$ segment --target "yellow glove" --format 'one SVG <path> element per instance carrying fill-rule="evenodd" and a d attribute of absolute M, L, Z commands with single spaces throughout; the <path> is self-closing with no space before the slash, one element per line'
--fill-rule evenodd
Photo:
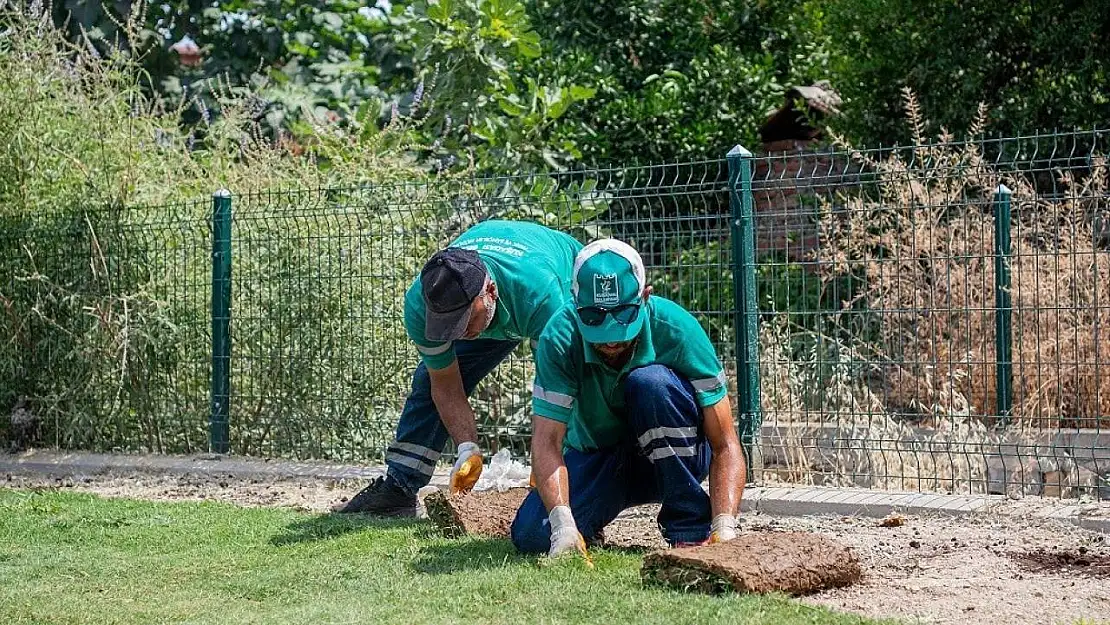
<path fill-rule="evenodd" d="M 483 458 L 477 444 L 472 442 L 464 442 L 458 446 L 458 457 L 453 467 L 449 480 L 450 494 L 468 493 L 479 479 L 483 468 Z"/>
<path fill-rule="evenodd" d="M 709 540 L 709 544 L 714 544 L 724 542 L 735 539 L 738 533 L 737 528 L 738 520 L 734 515 L 724 514 L 720 514 L 713 518 L 711 526 L 711 532 Z"/>

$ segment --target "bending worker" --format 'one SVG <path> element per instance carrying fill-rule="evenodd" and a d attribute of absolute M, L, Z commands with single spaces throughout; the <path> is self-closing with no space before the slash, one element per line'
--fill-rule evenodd
<path fill-rule="evenodd" d="M 483 467 L 474 413 L 468 399 L 480 380 L 496 368 L 525 338 L 536 340 L 551 317 L 569 300 L 570 277 L 575 255 L 583 246 L 570 236 L 533 223 L 490 220 L 471 227 L 446 248 L 432 256 L 405 295 L 404 322 L 408 336 L 414 342 L 422 360 L 414 372 L 412 388 L 397 426 L 396 438 L 386 452 L 387 476 L 378 478 L 344 505 L 333 508 L 340 512 L 362 512 L 382 516 L 416 516 L 416 491 L 428 484 L 449 435 L 456 443 L 458 455 L 449 477 L 452 492 L 468 492 L 478 480 Z"/>
<path fill-rule="evenodd" d="M 674 547 L 735 539 L 738 512 L 746 477 L 745 457 L 734 426 L 724 372 L 706 333 L 691 314 L 672 301 L 651 294 L 639 253 L 621 241 L 606 239 L 588 244 L 578 255 L 573 269 L 572 301 L 552 318 L 538 342 L 535 358 L 537 370 L 533 395 L 534 428 L 532 443 L 533 471 L 537 486 L 523 502 L 511 527 L 511 539 L 518 550 L 528 553 L 586 553 L 586 541 L 596 542 L 602 529 L 627 507 L 652 502 L 663 504 L 657 520 L 667 542 Z M 708 475 L 709 494 L 700 486 Z"/>

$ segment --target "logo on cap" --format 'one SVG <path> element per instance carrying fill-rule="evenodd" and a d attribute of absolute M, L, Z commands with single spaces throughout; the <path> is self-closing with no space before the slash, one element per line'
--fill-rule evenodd
<path fill-rule="evenodd" d="M 595 305 L 604 306 L 614 306 L 620 303 L 618 283 L 616 274 L 598 274 L 594 276 L 594 301 Z"/>

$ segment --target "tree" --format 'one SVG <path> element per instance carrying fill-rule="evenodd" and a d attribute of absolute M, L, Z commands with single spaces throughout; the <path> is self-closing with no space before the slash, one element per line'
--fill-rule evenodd
<path fill-rule="evenodd" d="M 826 54 L 819 5 L 807 0 L 787 0 L 771 3 L 742 0 L 625 0 L 597 3 L 562 0 L 530 0 L 529 8 L 541 36 L 556 52 L 543 63 L 542 74 L 589 79 L 599 94 L 565 121 L 578 134 L 584 160 L 592 164 L 650 162 L 720 156 L 735 143 L 757 144 L 759 126 L 771 110 L 779 105 L 787 86 L 826 78 Z"/>
<path fill-rule="evenodd" d="M 948 0 L 839 0 L 828 3 L 827 29 L 834 47 L 836 86 L 847 101 L 839 125 L 855 140 L 866 143 L 906 141 L 908 137 L 901 105 L 902 87 L 911 87 L 934 123 L 957 131 L 970 122 L 980 101 L 989 106 L 992 131 L 1013 134 L 1060 127 L 1089 126 L 1110 119 L 1110 14 L 1101 0 L 1041 0 L 1034 3 L 993 0 L 959 3 Z"/>
<path fill-rule="evenodd" d="M 306 111 L 321 118 L 349 116 L 367 101 L 377 101 L 380 114 L 389 114 L 388 102 L 413 81 L 413 50 L 403 4 L 368 7 L 352 0 L 329 1 L 326 10 L 291 0 L 222 0 L 211 4 L 197 0 L 172 0 L 162 3 L 67 0 L 52 6 L 54 24 L 66 27 L 70 38 L 101 54 L 121 52 L 139 57 L 149 76 L 148 89 L 171 100 L 201 98 L 205 105 L 194 107 L 187 120 L 215 110 L 213 94 L 219 90 L 251 89 L 257 97 L 260 115 L 271 130 L 286 128 Z M 184 65 L 171 47 L 185 38 L 196 43 L 201 56 L 198 65 Z"/>

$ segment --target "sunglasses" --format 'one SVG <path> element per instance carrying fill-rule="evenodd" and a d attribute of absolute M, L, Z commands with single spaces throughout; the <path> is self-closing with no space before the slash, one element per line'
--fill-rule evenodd
<path fill-rule="evenodd" d="M 578 316 L 586 326 L 599 326 L 604 322 L 606 315 L 612 315 L 617 322 L 623 325 L 628 325 L 632 323 L 637 319 L 640 309 L 640 303 L 631 303 L 609 308 L 605 308 L 597 306 L 582 307 L 577 309 Z"/>

